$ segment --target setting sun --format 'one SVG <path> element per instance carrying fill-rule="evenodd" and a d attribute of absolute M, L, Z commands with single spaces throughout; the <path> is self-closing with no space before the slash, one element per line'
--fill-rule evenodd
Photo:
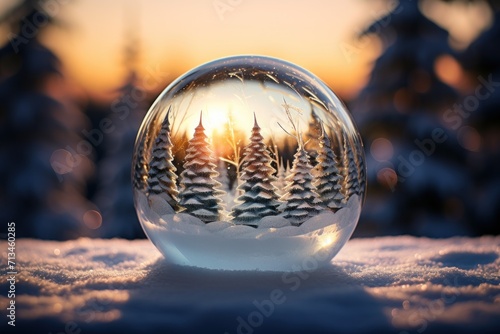
<path fill-rule="evenodd" d="M 216 106 L 212 107 L 208 107 L 203 112 L 203 125 L 206 131 L 206 134 L 210 137 L 215 131 L 220 133 L 224 131 L 224 125 L 228 123 L 229 119 L 229 111 L 222 107 Z"/>

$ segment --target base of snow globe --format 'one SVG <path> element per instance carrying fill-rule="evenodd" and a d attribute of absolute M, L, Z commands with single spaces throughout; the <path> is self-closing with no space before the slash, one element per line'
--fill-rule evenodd
<path fill-rule="evenodd" d="M 326 264 L 337 254 L 353 233 L 360 214 L 360 198 L 356 194 L 349 199 L 345 207 L 336 212 L 327 211 L 307 220 L 301 226 L 291 226 L 285 218 L 277 216 L 264 218 L 258 223 L 258 228 L 234 224 L 229 221 L 217 221 L 206 224 L 202 221 L 188 214 L 176 213 L 161 196 L 148 197 L 139 191 L 136 198 L 141 208 L 141 222 L 149 238 L 170 263 L 212 269 L 241 270 L 293 271 L 316 268 Z M 158 216 L 157 208 L 160 208 L 162 215 Z"/>
<path fill-rule="evenodd" d="M 330 262 L 350 238 L 358 222 L 366 185 L 364 156 L 360 137 L 346 108 L 333 92 L 315 76 L 295 65 L 276 59 L 259 56 L 238 56 L 221 59 L 201 66 L 183 75 L 163 91 L 147 114 L 137 136 L 132 173 L 136 211 L 145 233 L 170 263 L 214 269 L 292 271 L 315 268 Z"/>

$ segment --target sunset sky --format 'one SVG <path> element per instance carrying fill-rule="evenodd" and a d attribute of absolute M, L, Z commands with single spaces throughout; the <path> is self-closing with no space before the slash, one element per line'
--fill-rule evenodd
<path fill-rule="evenodd" d="M 124 64 L 124 51 L 127 39 L 137 38 L 139 50 L 139 74 L 159 78 L 154 89 L 159 90 L 168 82 L 190 69 L 211 60 L 235 54 L 261 54 L 285 59 L 309 70 L 321 78 L 335 91 L 345 98 L 351 97 L 363 86 L 372 61 L 380 51 L 380 46 L 375 39 L 360 40 L 356 38 L 358 32 L 392 8 L 392 1 L 374 0 L 296 0 L 280 1 L 258 0 L 114 0 L 106 1 L 90 0 L 60 1 L 54 0 L 59 6 L 56 17 L 65 24 L 63 28 L 53 28 L 44 35 L 44 43 L 57 53 L 63 62 L 67 77 L 93 97 L 106 98 L 123 82 L 126 75 Z M 432 5 L 432 1 L 427 1 L 426 12 L 439 20 L 442 25 L 449 27 L 458 38 L 467 41 L 474 37 L 487 23 L 489 14 L 484 5 L 476 6 L 465 14 L 453 15 L 455 21 L 447 22 L 445 12 L 466 12 L 460 6 Z M 1 13 L 14 4 L 16 0 L 4 0 L 0 5 Z M 0 43 L 7 41 L 8 31 L 4 28 L 0 35 Z"/>

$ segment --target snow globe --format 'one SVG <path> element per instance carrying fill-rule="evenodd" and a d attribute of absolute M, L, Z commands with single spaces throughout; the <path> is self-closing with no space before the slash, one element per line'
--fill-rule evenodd
<path fill-rule="evenodd" d="M 146 235 L 171 263 L 214 269 L 292 271 L 315 268 L 330 261 L 346 243 L 356 227 L 364 199 L 366 184 L 365 160 L 360 136 L 346 107 L 332 91 L 317 77 L 296 65 L 278 59 L 261 56 L 234 56 L 213 61 L 198 67 L 181 76 L 166 88 L 151 106 L 138 132 L 134 151 L 132 177 L 136 211 Z"/>

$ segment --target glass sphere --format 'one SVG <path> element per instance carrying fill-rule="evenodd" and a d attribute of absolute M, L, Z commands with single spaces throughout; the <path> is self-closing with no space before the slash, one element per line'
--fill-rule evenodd
<path fill-rule="evenodd" d="M 278 59 L 260 56 L 234 56 L 213 61 L 200 66 L 179 77 L 163 91 L 150 108 L 139 130 L 134 151 L 132 176 L 136 211 L 146 235 L 171 263 L 215 269 L 294 271 L 328 263 L 346 243 L 357 225 L 366 187 L 365 161 L 361 139 L 345 106 L 333 92 L 317 77 L 296 65 Z"/>

